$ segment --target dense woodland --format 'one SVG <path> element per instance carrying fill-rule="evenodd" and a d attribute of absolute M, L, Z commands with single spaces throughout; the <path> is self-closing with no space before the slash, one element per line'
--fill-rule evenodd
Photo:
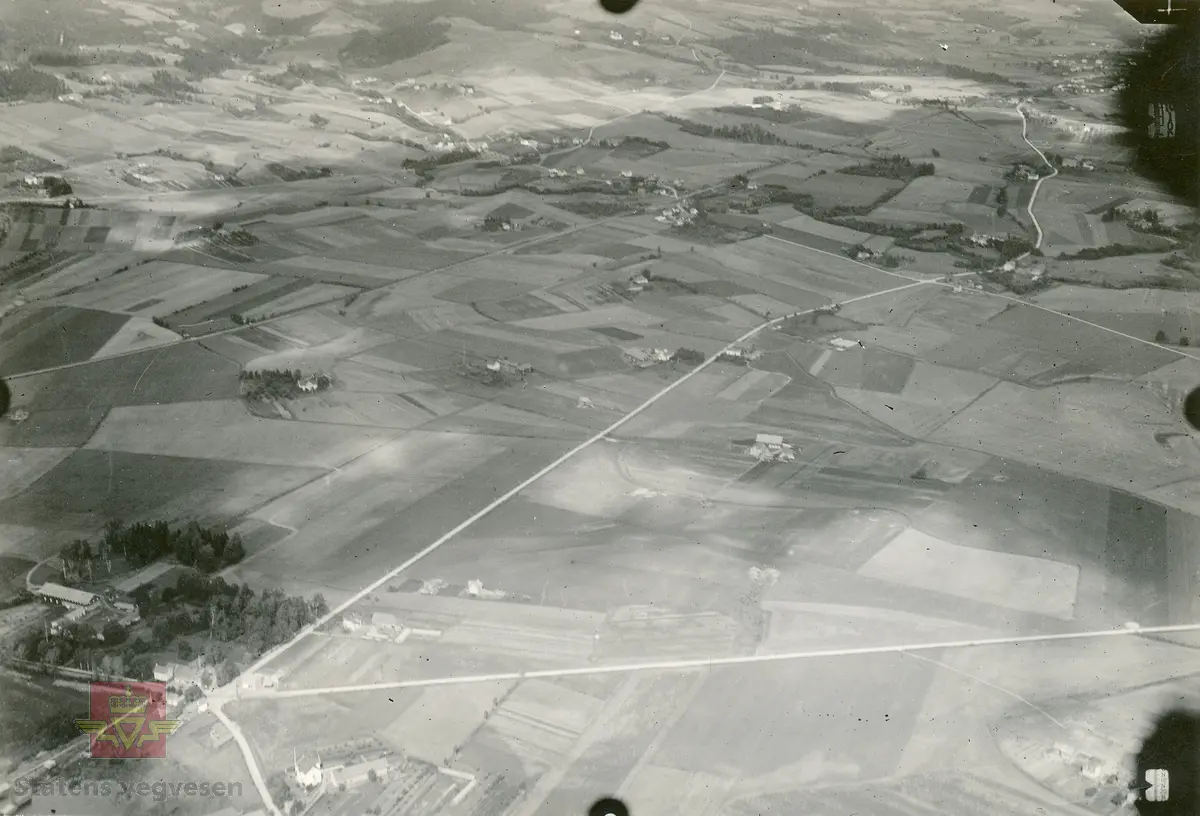
<path fill-rule="evenodd" d="M 707 138 L 718 138 L 749 143 L 765 145 L 788 145 L 789 143 L 774 133 L 756 124 L 751 123 L 726 126 L 712 126 L 664 114 L 664 119 L 678 126 L 683 132 Z"/>
<path fill-rule="evenodd" d="M 66 577 L 72 578 L 93 577 L 101 564 L 110 571 L 113 556 L 122 556 L 131 568 L 139 568 L 171 555 L 180 563 L 207 574 L 236 563 L 246 556 L 241 537 L 211 528 L 206 528 L 194 522 L 173 530 L 165 521 L 124 525 L 117 521 L 110 521 L 102 537 L 94 547 L 88 540 L 80 539 L 66 546 L 60 553 Z"/>
<path fill-rule="evenodd" d="M 837 171 L 843 174 L 885 178 L 900 180 L 906 182 L 921 176 L 932 176 L 935 172 L 935 166 L 931 163 L 913 163 L 909 158 L 899 155 L 877 158 L 869 162 L 841 169 Z"/>
<path fill-rule="evenodd" d="M 68 92 L 68 87 L 55 75 L 24 65 L 17 66 L 0 70 L 0 102 L 29 101 L 52 99 Z"/>
<path fill-rule="evenodd" d="M 101 50 L 85 52 L 69 51 L 61 49 L 46 49 L 32 53 L 29 58 L 30 64 L 60 68 L 83 67 L 99 65 L 122 65 L 148 67 L 166 65 L 165 60 L 148 53 L 137 51 Z"/>

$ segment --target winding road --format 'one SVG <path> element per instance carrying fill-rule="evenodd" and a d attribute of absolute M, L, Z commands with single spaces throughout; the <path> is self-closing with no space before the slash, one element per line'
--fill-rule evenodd
<path fill-rule="evenodd" d="M 1033 210 L 1037 196 L 1044 182 L 1057 176 L 1059 171 L 1047 158 L 1044 154 L 1028 137 L 1028 117 L 1019 102 L 1016 109 L 1022 120 L 1022 138 L 1029 147 L 1034 150 L 1051 171 L 1049 175 L 1039 177 L 1035 184 L 1029 201 L 1026 208 L 1029 217 L 1036 231 L 1037 237 L 1034 247 L 1035 250 L 1040 250 L 1044 239 L 1044 232 Z M 1022 260 L 1033 253 L 1028 251 L 1017 259 Z"/>

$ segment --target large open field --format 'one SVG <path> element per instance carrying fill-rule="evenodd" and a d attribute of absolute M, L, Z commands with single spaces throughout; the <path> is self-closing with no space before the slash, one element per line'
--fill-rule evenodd
<path fill-rule="evenodd" d="M 617 794 L 637 813 L 929 815 L 950 801 L 965 816 L 1070 815 L 1070 807 L 1017 768 L 992 737 L 999 721 L 1200 668 L 1195 650 L 1115 633 L 1197 621 L 1200 444 L 1177 407 L 1200 373 L 1192 351 L 1200 305 L 1191 295 L 1046 285 L 1023 300 L 976 276 L 958 254 L 903 249 L 922 223 L 1031 238 L 1030 184 L 1007 183 L 1015 163 L 1041 167 L 1012 105 L 1047 82 L 1037 74 L 1053 26 L 1056 51 L 1116 48 L 1116 23 L 1093 10 L 840 4 L 681 7 L 615 21 L 597 12 L 453 2 L 446 10 L 338 0 L 168 15 L 140 4 L 82 1 L 94 38 L 60 10 L 37 16 L 38 37 L 147 50 L 137 64 L 82 64 L 47 101 L 6 103 L 0 136 L 4 191 L 49 205 L 5 208 L 0 217 L 0 373 L 12 389 L 12 412 L 0 420 L 0 580 L 19 587 L 26 568 L 116 520 L 211 524 L 243 535 L 247 553 L 222 579 L 348 606 L 269 661 L 279 686 L 212 693 L 247 738 L 211 749 L 212 715 L 188 710 L 172 773 L 277 778 L 301 754 L 371 737 L 396 760 L 395 778 L 327 792 L 311 812 L 331 816 L 557 816 Z M 1151 239 L 1102 214 L 1115 203 L 1157 195 L 1108 169 L 1044 183 L 1035 205 L 1048 255 Z M 33 746 L 77 691 L 5 676 L 0 695 L 19 709 L 5 742 Z M 896 155 L 935 170 L 907 181 L 838 171 Z M 21 161 L 67 178 L 82 207 L 44 196 Z M 1033 127 L 1038 146 L 1075 155 L 1092 149 Z M 760 326 L 733 355 L 695 367 Z M 859 263 L 847 256 L 863 245 L 887 256 Z M 160 585 L 184 569 L 167 558 Z"/>

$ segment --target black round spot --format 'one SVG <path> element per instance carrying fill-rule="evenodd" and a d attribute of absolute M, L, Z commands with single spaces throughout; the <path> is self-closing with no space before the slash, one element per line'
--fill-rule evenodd
<path fill-rule="evenodd" d="M 629 816 L 629 811 L 625 804 L 619 800 L 614 798 L 603 798 L 596 802 L 589 810 L 589 816 Z"/>
<path fill-rule="evenodd" d="M 1184 400 L 1183 409 L 1184 416 L 1187 422 L 1194 428 L 1200 429 L 1200 386 L 1189 393 Z"/>
<path fill-rule="evenodd" d="M 0 414 L 4 414 L 8 413 L 11 401 L 11 392 L 6 382 L 0 379 Z"/>
<path fill-rule="evenodd" d="M 603 9 L 613 14 L 624 14 L 630 11 L 637 5 L 638 0 L 600 0 L 600 4 Z"/>
<path fill-rule="evenodd" d="M 1196 19 L 1178 25 L 1164 26 L 1147 38 L 1144 44 L 1116 59 L 1112 82 L 1118 88 L 1116 118 L 1128 130 L 1117 138 L 1134 148 L 1134 169 L 1142 176 L 1161 185 L 1185 204 L 1195 207 L 1200 190 L 1200 106 L 1197 102 L 1200 85 L 1200 15 L 1190 15 Z"/>
<path fill-rule="evenodd" d="M 1196 757 L 1200 755 L 1200 716 L 1194 711 L 1178 708 L 1163 713 L 1156 722 L 1152 731 L 1146 736 L 1136 759 L 1136 774 L 1131 786 L 1142 792 L 1135 806 L 1140 816 L 1195 816 L 1200 799 L 1197 783 L 1197 766 Z M 1156 796 L 1148 790 L 1147 771 L 1166 770 L 1168 788 Z"/>

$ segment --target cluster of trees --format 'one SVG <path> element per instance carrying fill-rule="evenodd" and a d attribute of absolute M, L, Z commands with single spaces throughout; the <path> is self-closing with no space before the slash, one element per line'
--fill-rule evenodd
<path fill-rule="evenodd" d="M 711 126 L 672 116 L 664 115 L 666 120 L 678 126 L 686 133 L 708 138 L 717 138 L 763 145 L 776 145 L 787 146 L 788 142 L 774 133 L 756 124 L 750 123 L 725 126 Z"/>
<path fill-rule="evenodd" d="M 1160 329 L 1156 332 L 1154 340 L 1158 343 L 1163 344 L 1167 344 L 1170 342 L 1165 331 Z M 1190 339 L 1185 335 L 1181 335 L 1178 341 L 1177 345 L 1184 347 L 1190 346 Z"/>
<path fill-rule="evenodd" d="M 297 396 L 298 386 L 304 376 L 299 369 L 291 371 L 285 370 L 259 370 L 239 372 L 239 379 L 243 384 L 244 394 L 248 399 L 255 400 L 285 399 Z M 325 390 L 332 386 L 333 378 L 325 374 L 318 374 L 315 379 L 318 390 Z"/>
<path fill-rule="evenodd" d="M 55 176 L 44 176 L 42 182 L 43 188 L 50 197 L 58 197 L 71 195 L 73 192 L 73 188 L 65 179 Z"/>
<path fill-rule="evenodd" d="M 1104 258 L 1143 254 L 1158 251 L 1153 248 L 1144 246 L 1116 243 L 1098 247 L 1085 247 L 1074 253 L 1066 253 L 1059 256 L 1060 260 L 1094 260 Z"/>
<path fill-rule="evenodd" d="M 176 63 L 176 67 L 187 72 L 192 78 L 201 78 L 218 75 L 231 68 L 235 67 L 236 63 L 234 59 L 222 50 L 214 48 L 208 49 L 189 49 L 184 52 L 180 60 Z"/>
<path fill-rule="evenodd" d="M 935 175 L 935 165 L 927 162 L 914 164 L 909 158 L 897 154 L 889 157 L 877 158 L 867 163 L 844 168 L 837 172 L 845 174 L 895 179 L 908 182 L 917 177 Z"/>
<path fill-rule="evenodd" d="M 672 361 L 676 361 L 684 364 L 694 366 L 703 363 L 706 358 L 702 352 L 681 346 L 672 356 Z"/>
<path fill-rule="evenodd" d="M 666 141 L 658 140 L 653 140 L 638 136 L 628 136 L 621 141 L 619 147 L 627 149 L 635 152 L 642 156 L 652 155 L 658 152 L 669 149 L 670 145 Z"/>
<path fill-rule="evenodd" d="M 137 523 L 127 526 L 118 521 L 110 521 L 105 528 L 104 535 L 94 550 L 89 542 L 81 539 L 67 546 L 60 552 L 65 574 L 79 578 L 85 570 L 90 577 L 94 571 L 94 562 L 100 560 L 111 572 L 111 559 L 114 554 L 122 556 L 130 567 L 139 568 L 172 554 L 180 563 L 206 573 L 238 562 L 246 555 L 241 537 L 211 528 L 204 528 L 194 521 L 173 531 L 165 521 L 150 523 Z"/>
<path fill-rule="evenodd" d="M 143 52 L 134 51 L 99 50 L 85 53 L 55 49 L 45 49 L 34 52 L 28 59 L 31 64 L 62 68 L 71 67 L 85 67 L 97 65 L 113 64 L 148 67 L 165 65 L 165 59 Z"/>
<path fill-rule="evenodd" d="M 315 168 L 307 167 L 297 169 L 280 163 L 268 163 L 265 168 L 285 182 L 290 182 L 331 177 L 332 169 L 326 167 Z"/>
<path fill-rule="evenodd" d="M 289 63 L 283 72 L 264 78 L 266 82 L 289 90 L 293 89 L 304 83 L 321 84 L 339 84 L 343 81 L 341 74 L 334 69 L 306 64 Z M 367 91 L 358 91 L 366 95 L 373 95 Z"/>
<path fill-rule="evenodd" d="M 778 124 L 789 124 L 812 118 L 813 114 L 796 107 L 784 109 L 779 109 L 770 107 L 756 108 L 748 106 L 723 106 L 716 108 L 717 112 L 760 118 Z"/>
<path fill-rule="evenodd" d="M 19 658 L 49 665 L 75 667 L 99 673 L 122 675 L 150 680 L 159 653 L 181 638 L 199 635 L 207 636 L 212 644 L 206 651 L 211 677 L 202 678 L 223 686 L 235 677 L 238 669 L 228 657 L 224 644 L 239 643 L 255 657 L 292 637 L 296 632 L 328 613 L 328 605 L 320 593 L 307 600 L 272 589 L 258 595 L 245 584 L 239 586 L 195 571 L 186 571 L 179 576 L 175 585 L 156 589 L 147 584 L 132 593 L 142 615 L 142 624 L 135 629 L 126 629 L 111 621 L 99 630 L 85 622 L 65 626 L 59 634 L 48 638 L 44 631 L 33 631 L 17 644 L 16 653 Z M 181 660 L 190 660 L 195 650 L 181 640 L 175 650 Z"/>
<path fill-rule="evenodd" d="M 140 83 L 136 89 L 141 92 L 171 99 L 184 99 L 193 94 L 198 93 L 198 89 L 186 81 L 176 76 L 166 69 L 161 69 L 154 72 L 150 83 Z"/>
<path fill-rule="evenodd" d="M 427 180 L 430 176 L 432 171 L 438 167 L 452 164 L 474 158 L 479 155 L 477 151 L 467 148 L 460 148 L 443 153 L 426 156 L 418 159 L 406 158 L 402 163 L 403 168 L 414 171 L 418 175 Z"/>
<path fill-rule="evenodd" d="M 63 81 L 53 74 L 41 71 L 24 64 L 8 68 L 0 69 L 0 102 L 47 99 L 51 99 L 68 92 L 68 88 Z"/>

